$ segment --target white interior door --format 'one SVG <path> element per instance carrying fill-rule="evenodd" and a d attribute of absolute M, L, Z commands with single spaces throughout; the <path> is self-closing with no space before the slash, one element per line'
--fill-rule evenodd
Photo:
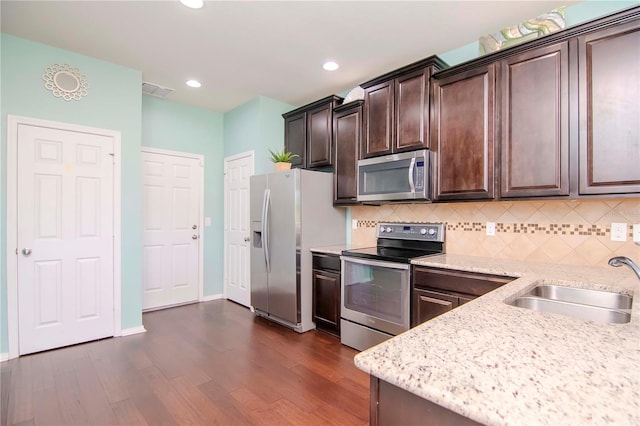
<path fill-rule="evenodd" d="M 249 243 L 250 239 L 249 200 L 249 177 L 253 175 L 254 167 L 253 152 L 249 152 L 225 159 L 225 214 L 224 218 L 225 234 L 225 246 L 224 250 L 225 256 L 224 277 L 226 298 L 246 306 L 250 306 L 250 252 Z"/>
<path fill-rule="evenodd" d="M 201 159 L 165 153 L 142 151 L 143 189 L 143 310 L 154 309 L 198 301 L 199 296 L 200 244 L 200 212 L 202 176 Z"/>
<path fill-rule="evenodd" d="M 114 335 L 114 146 L 113 137 L 21 124 L 17 131 L 17 245 L 18 249 L 17 274 L 19 354 L 24 354 L 106 337 Z"/>

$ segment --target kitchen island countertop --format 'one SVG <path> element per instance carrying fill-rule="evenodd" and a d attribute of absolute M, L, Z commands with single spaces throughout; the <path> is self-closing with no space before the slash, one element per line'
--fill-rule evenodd
<path fill-rule="evenodd" d="M 615 291 L 640 297 L 640 282 L 629 268 L 591 267 L 525 262 L 469 256 L 444 254 L 416 259 L 411 263 L 423 266 L 518 277 L 513 281 L 462 306 L 356 355 L 355 364 L 362 370 L 385 381 L 481 423 L 492 425 L 527 424 L 595 424 L 640 425 L 640 305 L 634 301 L 629 324 L 604 324 L 519 308 L 506 304 L 540 283 Z"/>

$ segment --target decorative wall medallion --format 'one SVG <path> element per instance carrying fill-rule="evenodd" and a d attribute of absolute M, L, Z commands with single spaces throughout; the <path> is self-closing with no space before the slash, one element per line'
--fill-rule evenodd
<path fill-rule="evenodd" d="M 80 73 L 78 68 L 73 68 L 67 64 L 54 64 L 44 69 L 46 70 L 42 77 L 45 82 L 45 88 L 51 91 L 55 97 L 60 97 L 67 101 L 74 100 L 79 100 L 83 97 L 88 95 L 88 90 L 89 86 L 85 76 Z"/>

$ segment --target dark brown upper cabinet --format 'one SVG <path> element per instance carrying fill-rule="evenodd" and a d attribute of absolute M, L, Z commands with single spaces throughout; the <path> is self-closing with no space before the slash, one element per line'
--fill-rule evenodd
<path fill-rule="evenodd" d="M 492 63 L 441 79 L 433 80 L 433 121 L 431 125 L 431 148 L 434 153 L 433 171 L 435 179 L 434 198 L 439 201 L 450 200 L 494 199 L 495 112 L 495 71 L 496 65 Z"/>
<path fill-rule="evenodd" d="M 579 84 L 579 194 L 607 194 L 640 193 L 640 19 L 636 18 L 630 22 L 582 35 L 577 39 L 579 70 L 578 68 Z"/>
<path fill-rule="evenodd" d="M 334 126 L 333 124 L 335 150 L 334 169 L 334 205 L 346 205 L 357 204 L 357 164 L 362 136 L 362 125 L 363 105 L 364 101 L 360 100 L 341 105 L 334 109 Z"/>
<path fill-rule="evenodd" d="M 568 41 L 554 45 L 539 48 L 504 59 L 499 64 L 499 109 L 501 160 L 500 158 L 501 175 L 500 198 L 569 195 L 569 78 Z"/>
<path fill-rule="evenodd" d="M 438 201 L 550 197 L 575 198 L 584 196 L 637 195 L 640 191 L 640 78 L 640 7 L 636 6 L 604 17 L 451 67 L 432 76 L 431 149 L 434 153 L 434 199 Z"/>
<path fill-rule="evenodd" d="M 429 147 L 429 102 L 430 78 L 433 73 L 448 66 L 435 55 L 362 84 L 364 91 L 363 129 L 363 146 L 360 158 L 365 158 Z"/>
<path fill-rule="evenodd" d="M 285 149 L 299 156 L 293 159 L 291 167 L 308 168 L 321 168 L 333 166 L 333 109 L 341 103 L 343 98 L 333 95 L 283 114 L 285 125 Z"/>

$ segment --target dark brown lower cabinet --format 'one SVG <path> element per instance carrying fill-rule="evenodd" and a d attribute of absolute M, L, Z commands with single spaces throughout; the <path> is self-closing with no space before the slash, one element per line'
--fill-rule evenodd
<path fill-rule="evenodd" d="M 340 308 L 341 304 L 340 283 L 341 279 L 340 272 L 340 260 L 339 256 L 326 254 L 319 254 L 313 253 L 312 290 L 313 295 L 312 308 L 312 315 L 317 329 L 339 337 L 340 335 Z"/>
<path fill-rule="evenodd" d="M 414 266 L 413 273 L 412 327 L 434 318 L 501 286 L 516 278 L 462 271 Z"/>
<path fill-rule="evenodd" d="M 400 426 L 411 425 L 463 426 L 480 424 L 471 419 L 461 415 L 380 379 L 370 375 L 370 426 L 376 426 L 380 425 L 389 426 L 396 425 Z"/>

